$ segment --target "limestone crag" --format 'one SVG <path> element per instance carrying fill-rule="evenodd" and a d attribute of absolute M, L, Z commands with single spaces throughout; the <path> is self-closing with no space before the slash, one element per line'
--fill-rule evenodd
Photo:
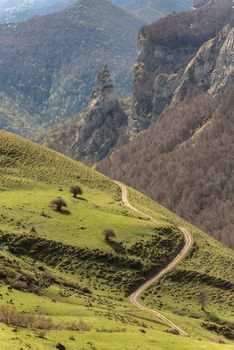
<path fill-rule="evenodd" d="M 197 93 L 205 91 L 210 94 L 215 95 L 220 92 L 225 91 L 223 90 L 234 82 L 234 28 L 228 25 L 220 32 L 218 36 L 204 44 L 200 49 L 196 55 L 187 66 L 182 76 L 174 93 L 172 104 L 174 104 L 184 99 L 184 98 L 190 89 L 196 89 Z"/>
<path fill-rule="evenodd" d="M 127 117 L 121 104 L 116 96 L 115 89 L 113 84 L 107 67 L 105 67 L 98 76 L 96 80 L 96 85 L 89 102 L 87 109 L 77 127 L 76 139 L 72 147 L 76 152 L 78 159 L 81 159 L 88 164 L 99 161 L 107 155 L 113 147 L 115 147 L 119 139 L 127 125 Z"/>
<path fill-rule="evenodd" d="M 153 112 L 153 118 L 156 119 L 165 108 L 169 106 L 172 107 L 176 104 L 184 100 L 190 93 L 197 94 L 204 92 L 215 95 L 225 90 L 225 88 L 234 83 L 234 28 L 227 24 L 223 29 L 215 38 L 203 44 L 191 61 L 189 63 L 183 72 L 180 71 L 176 74 L 164 74 L 162 73 L 156 76 L 154 83 Z"/>
<path fill-rule="evenodd" d="M 141 32 L 138 41 L 138 54 L 137 61 L 134 68 L 134 110 L 129 119 L 129 134 L 135 135 L 141 131 L 149 127 L 152 122 L 155 104 L 153 104 L 154 92 L 153 85 L 154 87 L 154 79 L 164 71 L 166 67 L 171 67 L 172 71 L 177 69 L 178 61 L 180 66 L 180 64 L 189 53 L 186 49 L 179 49 L 162 46 L 154 45 L 144 32 Z M 156 109 L 159 114 L 162 112 L 163 107 Z M 158 78 L 162 83 L 164 76 Z M 161 106 L 164 106 L 163 101 Z"/>

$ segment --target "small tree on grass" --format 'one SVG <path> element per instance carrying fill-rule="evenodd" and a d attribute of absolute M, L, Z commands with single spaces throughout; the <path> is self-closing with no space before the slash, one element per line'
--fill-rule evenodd
<path fill-rule="evenodd" d="M 61 212 L 63 208 L 67 208 L 67 204 L 66 204 L 65 200 L 61 199 L 63 198 L 57 197 L 59 198 L 54 199 L 51 203 L 52 208 L 57 211 L 60 212 Z"/>
<path fill-rule="evenodd" d="M 116 235 L 114 230 L 110 229 L 105 229 L 103 232 L 103 234 L 105 238 L 106 241 L 110 241 L 111 239 L 116 238 Z"/>
<path fill-rule="evenodd" d="M 70 193 L 72 193 L 74 198 L 78 197 L 76 196 L 78 195 L 82 195 L 83 193 L 83 192 L 82 188 L 78 185 L 74 185 L 70 187 Z"/>

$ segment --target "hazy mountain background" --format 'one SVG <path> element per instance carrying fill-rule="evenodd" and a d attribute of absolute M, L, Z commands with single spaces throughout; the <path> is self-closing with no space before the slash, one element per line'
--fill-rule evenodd
<path fill-rule="evenodd" d="M 51 13 L 62 10 L 68 6 L 76 2 L 76 0 L 52 0 L 48 1 L 44 0 L 8 0 L 4 1 L 0 1 L 0 23 L 8 23 L 15 22 L 28 19 L 35 16 L 48 14 Z"/>
<path fill-rule="evenodd" d="M 40 16 L 62 10 L 71 5 L 79 1 L 80 0 L 52 0 L 48 1 L 44 0 L 2 0 L 0 3 L 0 23 L 7 23 L 16 22 L 28 19 L 35 16 Z M 146 22 L 152 22 L 161 17 L 173 11 L 182 11 L 192 6 L 192 0 L 121 0 L 108 0 L 117 5 L 124 7 L 128 12 Z"/>

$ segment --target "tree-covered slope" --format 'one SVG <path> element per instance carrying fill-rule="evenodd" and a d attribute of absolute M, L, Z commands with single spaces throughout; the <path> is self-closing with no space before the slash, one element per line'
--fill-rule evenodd
<path fill-rule="evenodd" d="M 136 39 L 138 30 L 142 23 L 120 8 L 105 0 L 78 0 L 75 5 L 61 12 L 46 16 L 39 17 L 20 23 L 0 26 L 0 89 L 6 97 L 16 101 L 18 106 L 32 116 L 36 115 L 43 119 L 45 123 L 51 123 L 72 116 L 85 106 L 94 84 L 96 75 L 104 65 L 108 64 L 113 72 L 117 88 L 123 95 L 130 90 L 132 76 L 131 68 L 135 59 L 137 47 Z M 16 131 L 21 132 L 20 127 Z"/>
<path fill-rule="evenodd" d="M 76 350 L 77 345 L 84 349 L 117 350 L 121 344 L 122 349 L 131 350 L 133 344 L 145 350 L 152 349 L 152 344 L 157 349 L 181 349 L 208 350 L 213 347 L 222 350 L 231 348 L 232 284 L 233 253 L 203 233 L 137 192 L 129 189 L 129 201 L 136 207 L 155 218 L 154 223 L 122 205 L 120 189 L 108 178 L 66 157 L 14 135 L 1 131 L 0 156 L 0 213 L 0 287 L 0 344 L 4 350 L 12 350 L 17 346 L 53 350 L 59 343 L 69 349 Z M 166 277 L 155 290 L 150 290 L 144 298 L 147 304 L 160 310 L 189 333 L 191 337 L 177 337 L 167 332 L 168 328 L 151 315 L 134 309 L 126 296 L 153 274 L 168 264 L 183 246 L 183 237 L 178 226 L 184 226 L 193 237 L 193 247 L 186 259 L 173 270 L 174 275 Z M 60 211 L 54 210 L 49 203 L 59 196 L 67 202 L 67 207 Z M 204 311 L 200 311 L 199 297 L 201 289 L 210 295 Z M 83 195 L 74 198 L 68 188 L 76 183 L 83 188 Z M 107 228 L 115 231 L 115 237 L 106 241 L 102 231 Z M 158 295 L 161 290 L 165 299 L 158 305 Z M 208 330 L 211 324 L 215 324 L 215 331 Z M 199 312 L 199 318 L 192 317 L 194 312 Z M 189 293 L 182 293 L 188 285 Z M 222 330 L 218 336 L 217 327 Z"/>

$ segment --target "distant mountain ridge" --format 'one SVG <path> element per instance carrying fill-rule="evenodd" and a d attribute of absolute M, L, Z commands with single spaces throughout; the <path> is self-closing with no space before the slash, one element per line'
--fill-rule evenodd
<path fill-rule="evenodd" d="M 0 2 L 0 23 L 9 23 L 23 21 L 36 16 L 40 16 L 60 11 L 79 1 L 77 0 L 50 0 L 49 2 L 45 0 L 8 0 Z M 181 11 L 191 7 L 192 5 L 192 0 L 121 0 L 107 0 L 114 4 L 124 8 L 130 13 L 137 17 L 144 22 L 152 22 L 163 16 L 174 11 Z"/>
<path fill-rule="evenodd" d="M 62 10 L 68 6 L 76 2 L 76 0 L 50 0 L 49 2 L 45 0 L 7 0 L 0 3 L 0 23 L 8 23 L 21 21 L 36 16 L 43 15 L 51 13 Z"/>

